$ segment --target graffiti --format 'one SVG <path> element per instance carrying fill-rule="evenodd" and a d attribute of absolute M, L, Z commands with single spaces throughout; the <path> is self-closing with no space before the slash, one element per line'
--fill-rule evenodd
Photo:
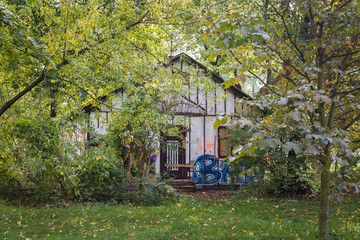
<path fill-rule="evenodd" d="M 231 178 L 228 174 L 228 167 L 226 163 L 222 161 L 218 167 L 219 160 L 215 156 L 206 154 L 207 155 L 202 155 L 197 158 L 194 163 L 194 168 L 193 172 L 192 181 L 196 184 L 208 184 L 212 185 L 219 184 L 227 184 L 228 180 L 227 178 Z"/>
<path fill-rule="evenodd" d="M 205 153 L 206 151 L 206 150 L 210 149 L 214 149 L 215 146 L 214 137 L 210 137 L 206 139 L 205 142 Z"/>
<path fill-rule="evenodd" d="M 214 185 L 219 184 L 221 185 L 230 184 L 232 173 L 234 176 L 236 172 L 242 172 L 243 169 L 232 169 L 236 166 L 232 164 L 228 165 L 225 161 L 219 161 L 219 159 L 213 155 L 206 154 L 198 157 L 194 162 L 194 166 L 193 171 L 192 180 L 195 184 L 202 185 Z M 235 181 L 237 183 L 246 183 L 252 181 L 256 178 L 256 173 L 254 173 L 250 176 L 246 176 L 246 174 L 240 175 L 236 174 L 237 175 Z"/>
<path fill-rule="evenodd" d="M 214 137 L 210 137 L 205 139 L 205 145 L 201 139 L 199 145 L 198 143 L 198 148 L 199 152 L 210 153 L 215 154 L 215 139 Z"/>
<path fill-rule="evenodd" d="M 121 144 L 120 147 L 120 153 L 118 157 L 119 157 L 122 168 L 125 172 L 125 176 L 129 179 L 131 178 L 135 178 L 139 177 L 139 173 L 145 169 L 146 169 L 146 162 L 141 161 L 143 154 L 141 147 L 132 142 L 128 145 Z M 159 157 L 160 151 L 158 151 L 155 155 L 151 156 L 149 162 L 150 166 L 149 173 L 154 176 L 155 176 L 155 171 L 156 161 Z"/>

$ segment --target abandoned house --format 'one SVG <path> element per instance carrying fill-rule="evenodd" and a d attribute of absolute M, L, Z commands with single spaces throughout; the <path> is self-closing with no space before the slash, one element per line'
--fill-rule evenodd
<path fill-rule="evenodd" d="M 241 106 L 236 106 L 234 103 L 240 99 L 252 99 L 249 95 L 243 92 L 240 87 L 234 85 L 226 89 L 223 87 L 224 79 L 216 73 L 210 71 L 202 64 L 185 53 L 182 53 L 170 58 L 170 63 L 185 73 L 189 67 L 199 69 L 215 83 L 215 87 L 212 94 L 206 93 L 196 86 L 192 86 L 190 81 L 188 86 L 192 93 L 182 97 L 180 102 L 187 107 L 178 107 L 173 110 L 175 115 L 188 117 L 188 128 L 182 129 L 183 139 L 172 137 L 165 138 L 165 147 L 160 148 L 156 158 L 155 164 L 157 173 L 169 172 L 177 178 L 187 178 L 191 177 L 194 166 L 194 162 L 199 156 L 206 155 L 211 155 L 216 157 L 220 162 L 230 154 L 230 150 L 225 143 L 223 138 L 227 135 L 227 126 L 222 126 L 216 129 L 213 126 L 218 115 L 225 114 L 237 114 L 241 116 L 243 110 Z M 93 126 L 97 134 L 106 134 L 106 124 L 111 114 L 105 106 L 95 109 L 91 107 L 85 108 L 90 117 L 90 122 Z M 121 107 L 122 90 L 119 89 L 112 92 L 119 97 L 112 100 L 112 104 Z M 90 139 L 89 133 L 85 138 Z M 107 101 L 105 96 L 102 101 Z M 100 113 L 100 118 L 95 116 Z"/>

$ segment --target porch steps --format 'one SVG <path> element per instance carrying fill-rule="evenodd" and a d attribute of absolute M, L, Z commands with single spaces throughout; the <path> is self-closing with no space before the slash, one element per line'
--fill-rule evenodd
<path fill-rule="evenodd" d="M 189 179 L 175 179 L 169 182 L 169 184 L 178 192 L 189 192 L 196 191 L 196 186 L 194 182 L 193 182 Z"/>

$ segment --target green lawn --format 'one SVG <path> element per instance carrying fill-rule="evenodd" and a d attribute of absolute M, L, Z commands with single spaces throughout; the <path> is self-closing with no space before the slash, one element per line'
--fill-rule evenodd
<path fill-rule="evenodd" d="M 89 204 L 85 205 L 77 204 L 62 208 L 34 208 L 9 206 L 0 201 L 0 239 L 129 239 L 280 239 L 316 239 L 317 233 L 317 202 L 304 200 L 282 200 L 274 199 L 238 198 L 232 197 L 224 201 L 198 200 L 187 197 L 181 197 L 178 201 L 159 206 L 143 206 L 104 204 Z M 331 207 L 331 238 L 336 239 L 360 239 L 360 197 L 356 196 L 341 203 L 334 203 Z"/>

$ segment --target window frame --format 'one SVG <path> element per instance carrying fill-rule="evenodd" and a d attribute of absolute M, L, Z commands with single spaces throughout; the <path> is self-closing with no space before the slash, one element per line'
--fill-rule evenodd
<path fill-rule="evenodd" d="M 227 138 L 230 134 L 229 128 L 225 126 L 220 126 L 218 129 L 218 154 L 219 158 L 225 158 L 231 155 L 232 147 L 228 147 L 228 153 L 226 155 L 222 155 L 222 151 L 221 151 L 223 143 L 224 144 L 226 148 L 227 146 L 224 139 L 222 139 L 221 135 L 221 131 L 223 131 L 223 129 L 228 131 L 227 134 L 228 135 L 224 137 Z"/>

